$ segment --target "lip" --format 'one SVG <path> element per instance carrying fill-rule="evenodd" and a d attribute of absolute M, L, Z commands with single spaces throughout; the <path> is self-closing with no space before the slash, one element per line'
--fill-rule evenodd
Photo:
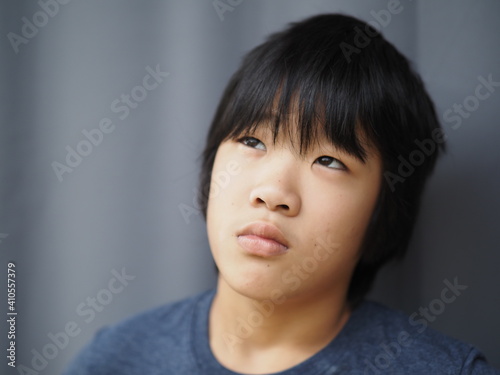
<path fill-rule="evenodd" d="M 262 222 L 253 222 L 242 229 L 237 236 L 237 241 L 244 250 L 250 254 L 262 257 L 270 257 L 282 255 L 288 252 L 289 245 L 285 237 L 278 227 L 268 223 Z"/>

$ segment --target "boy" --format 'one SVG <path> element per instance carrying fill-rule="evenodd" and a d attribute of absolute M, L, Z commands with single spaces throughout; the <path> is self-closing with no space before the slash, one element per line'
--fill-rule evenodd
<path fill-rule="evenodd" d="M 229 83 L 213 120 L 203 157 L 200 186 L 200 203 L 206 217 L 210 246 L 219 271 L 217 290 L 156 309 L 99 333 L 91 346 L 73 363 L 67 374 L 301 374 L 383 374 L 495 373 L 476 349 L 440 334 L 399 313 L 363 300 L 381 265 L 404 254 L 414 225 L 424 185 L 445 143 L 432 103 L 417 75 L 411 71 L 408 61 L 374 29 L 356 18 L 340 15 L 320 15 L 290 26 L 250 52 Z M 412 174 L 402 179 L 397 173 L 401 158 L 418 149 L 417 144 L 427 148 Z M 210 179 L 228 168 L 234 172 L 225 189 L 216 188 Z"/>

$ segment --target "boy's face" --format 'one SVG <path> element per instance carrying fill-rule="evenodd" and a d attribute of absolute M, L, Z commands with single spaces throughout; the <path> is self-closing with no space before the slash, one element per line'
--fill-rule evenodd
<path fill-rule="evenodd" d="M 355 266 L 359 258 L 359 250 L 377 200 L 380 188 L 382 167 L 380 158 L 375 150 L 369 148 L 365 164 L 356 158 L 338 150 L 325 139 L 321 139 L 311 147 L 305 155 L 299 155 L 295 145 L 298 139 L 290 139 L 288 132 L 281 132 L 273 145 L 272 132 L 267 126 L 260 126 L 254 133 L 237 139 L 224 141 L 219 147 L 214 163 L 207 212 L 207 224 L 210 246 L 219 271 L 219 282 L 227 284 L 231 289 L 250 298 L 282 300 L 301 297 L 314 298 L 333 293 L 345 296 Z"/>

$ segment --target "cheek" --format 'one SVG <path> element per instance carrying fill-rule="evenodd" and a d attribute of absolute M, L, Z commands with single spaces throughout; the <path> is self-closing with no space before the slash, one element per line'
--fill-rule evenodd
<path fill-rule="evenodd" d="M 337 284 L 347 288 L 353 270 L 359 259 L 359 250 L 362 244 L 365 232 L 372 213 L 372 200 L 357 199 L 347 194 L 338 194 L 333 197 L 330 193 L 327 205 L 319 199 L 312 199 L 308 219 L 302 227 L 302 233 L 308 233 L 303 249 L 295 261 L 310 277 L 310 285 L 325 285 L 329 287 Z"/>
<path fill-rule="evenodd" d="M 236 204 L 242 201 L 241 196 L 243 193 L 243 186 L 241 186 L 241 181 L 242 169 L 241 162 L 234 157 L 234 154 L 230 153 L 227 146 L 221 146 L 214 161 L 207 204 L 207 228 L 210 241 L 214 243 L 220 241 L 223 235 L 224 228 L 228 228 L 235 216 L 232 212 L 236 209 Z"/>
<path fill-rule="evenodd" d="M 376 194 L 361 192 L 354 190 L 348 190 L 334 194 L 322 195 L 322 198 L 318 200 L 319 194 L 311 194 L 311 198 L 309 203 L 311 219 L 308 224 L 310 228 L 310 233 L 315 233 L 314 238 L 326 238 L 339 244 L 346 251 L 355 253 L 361 244 L 375 205 L 376 198 Z"/>
<path fill-rule="evenodd" d="M 208 211 L 216 211 L 218 215 L 224 215 L 224 211 L 235 207 L 236 204 L 241 202 L 244 191 L 244 186 L 241 185 L 240 171 L 237 173 L 231 173 L 226 164 L 219 163 L 223 165 L 214 165 L 214 169 L 213 169 L 208 198 Z"/>

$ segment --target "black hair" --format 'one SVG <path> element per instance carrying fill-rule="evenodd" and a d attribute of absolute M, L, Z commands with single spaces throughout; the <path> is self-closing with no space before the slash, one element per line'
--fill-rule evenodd
<path fill-rule="evenodd" d="M 408 60 L 374 28 L 356 18 L 339 14 L 326 14 L 312 17 L 298 23 L 293 23 L 283 31 L 272 35 L 263 43 L 248 53 L 226 87 L 208 133 L 206 145 L 202 157 L 199 191 L 199 202 L 205 217 L 212 169 L 217 150 L 222 141 L 250 131 L 272 118 L 274 137 L 281 131 L 290 130 L 286 116 L 295 109 L 298 114 L 298 127 L 300 134 L 300 152 L 304 151 L 314 142 L 320 130 L 338 148 L 364 161 L 366 157 L 366 145 L 361 136 L 366 137 L 380 154 L 384 172 L 396 173 L 401 160 L 417 149 L 415 141 L 434 140 L 433 131 L 441 131 L 432 102 L 420 78 L 412 69 Z M 382 184 L 377 204 L 363 242 L 360 259 L 354 271 L 347 297 L 352 306 L 357 304 L 368 292 L 380 267 L 390 260 L 404 255 L 416 220 L 421 195 L 426 181 L 433 169 L 438 155 L 445 147 L 441 141 L 423 159 L 410 175 L 406 174 L 397 186 L 389 181 Z"/>

